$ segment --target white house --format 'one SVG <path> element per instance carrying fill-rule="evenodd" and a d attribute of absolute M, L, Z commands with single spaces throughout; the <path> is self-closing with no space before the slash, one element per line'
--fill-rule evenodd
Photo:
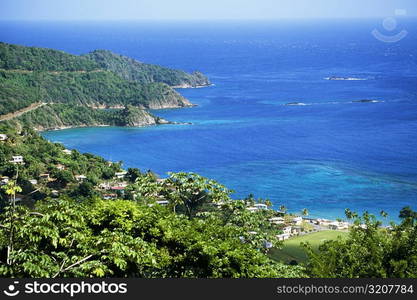
<path fill-rule="evenodd" d="M 110 194 L 105 194 L 103 195 L 103 199 L 108 200 L 112 199 L 116 199 L 117 198 L 117 194 L 112 193 Z"/>
<path fill-rule="evenodd" d="M 0 134 L 0 141 L 4 141 L 8 139 L 6 138 L 8 138 L 6 134 Z"/>
<path fill-rule="evenodd" d="M 156 201 L 156 203 L 163 206 L 167 206 L 169 203 L 169 201 L 165 200 L 158 200 L 160 201 Z"/>
<path fill-rule="evenodd" d="M 288 233 L 282 233 L 284 234 L 280 234 L 276 236 L 278 239 L 278 240 L 282 241 L 290 238 L 290 234 Z"/>
<path fill-rule="evenodd" d="M 246 209 L 252 212 L 254 212 L 258 210 L 258 208 L 254 207 L 247 207 Z"/>
<path fill-rule="evenodd" d="M 344 230 L 348 229 L 349 225 L 349 223 L 345 222 L 340 222 L 334 221 L 336 222 L 332 222 L 328 225 L 329 227 L 329 229 L 334 230 Z"/>
<path fill-rule="evenodd" d="M 331 222 L 331 221 L 327 219 L 323 219 L 319 218 L 317 220 L 317 225 L 326 226 L 328 226 Z"/>
<path fill-rule="evenodd" d="M 266 204 L 258 203 L 250 207 L 247 207 L 247 211 L 248 209 L 249 211 L 254 212 L 260 210 L 265 210 L 267 209 L 267 205 Z"/>
<path fill-rule="evenodd" d="M 87 177 L 84 175 L 75 175 L 75 179 L 78 181 L 82 181 L 86 179 Z"/>
<path fill-rule="evenodd" d="M 72 154 L 72 150 L 66 149 L 63 150 L 64 153 L 69 155 Z"/>
<path fill-rule="evenodd" d="M 294 217 L 292 221 L 293 224 L 298 226 L 301 225 L 303 220 L 302 217 L 296 216 L 298 217 Z"/>
<path fill-rule="evenodd" d="M 12 160 L 10 162 L 14 164 L 22 164 L 23 162 L 23 157 L 19 155 L 20 156 L 12 156 Z"/>
<path fill-rule="evenodd" d="M 285 227 L 281 230 L 283 230 L 283 233 L 291 234 L 292 228 L 291 226 L 286 226 L 288 227 Z"/>
<path fill-rule="evenodd" d="M 294 235 L 298 234 L 302 232 L 302 228 L 299 226 L 294 226 L 291 231 L 293 235 Z"/>
<path fill-rule="evenodd" d="M 52 196 L 56 197 L 59 196 L 59 191 L 57 190 L 52 190 L 51 192 Z"/>
<path fill-rule="evenodd" d="M 116 178 L 121 179 L 125 177 L 127 173 L 126 171 L 122 171 L 120 172 L 116 172 L 115 175 Z"/>
<path fill-rule="evenodd" d="M 282 217 L 272 217 L 274 218 L 270 218 L 269 221 L 272 225 L 273 224 L 277 225 L 284 224 L 284 218 Z"/>
<path fill-rule="evenodd" d="M 259 209 L 268 209 L 267 205 L 262 203 L 257 203 L 253 205 L 255 207 Z"/>

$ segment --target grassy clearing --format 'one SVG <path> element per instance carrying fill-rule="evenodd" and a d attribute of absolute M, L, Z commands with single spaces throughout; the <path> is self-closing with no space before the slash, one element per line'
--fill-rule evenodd
<path fill-rule="evenodd" d="M 343 231 L 326 230 L 292 238 L 285 241 L 282 249 L 271 249 L 270 253 L 270 257 L 278 261 L 288 263 L 294 260 L 300 263 L 304 262 L 308 259 L 304 250 L 300 245 L 300 243 L 309 242 L 312 246 L 314 250 L 318 250 L 319 245 L 326 240 L 330 240 L 335 239 L 339 236 L 346 237 L 348 233 Z"/>

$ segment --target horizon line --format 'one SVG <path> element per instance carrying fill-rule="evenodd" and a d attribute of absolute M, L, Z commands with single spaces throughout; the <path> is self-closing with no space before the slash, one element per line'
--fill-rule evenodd
<path fill-rule="evenodd" d="M 216 22 L 217 21 L 270 21 L 293 20 L 353 20 L 357 19 L 366 20 L 379 19 L 383 18 L 390 17 L 388 14 L 383 16 L 353 16 L 339 17 L 341 16 L 333 17 L 291 17 L 269 18 L 188 18 L 184 19 L 174 18 L 163 18 L 159 19 L 151 18 L 127 18 L 97 19 L 91 18 L 93 19 L 48 19 L 50 18 L 28 19 L 13 18 L 9 19 L 5 18 L 0 18 L 0 21 L 4 21 L 11 22 L 9 21 L 24 22 L 38 22 L 42 21 L 61 22 L 72 22 L 76 21 L 79 22 L 83 21 L 88 22 L 95 22 L 134 21 L 140 22 L 141 21 L 163 22 L 166 21 L 189 22 L 210 21 Z M 395 18 L 406 19 L 410 19 L 417 18 L 417 15 L 407 15 L 405 16 L 395 16 Z"/>

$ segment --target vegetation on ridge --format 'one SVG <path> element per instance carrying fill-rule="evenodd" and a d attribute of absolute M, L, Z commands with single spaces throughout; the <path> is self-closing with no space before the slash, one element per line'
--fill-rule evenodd
<path fill-rule="evenodd" d="M 55 50 L 42 48 L 18 46 L 4 43 L 0 43 L 0 116 L 12 115 L 37 103 L 61 104 L 83 106 L 84 108 L 74 108 L 72 113 L 80 112 L 79 117 L 68 116 L 69 108 L 64 106 L 46 107 L 41 111 L 34 111 L 28 116 L 16 120 L 24 120 L 26 125 L 31 125 L 35 128 L 54 128 L 45 124 L 56 124 L 61 122 L 67 126 L 92 125 L 102 124 L 104 120 L 110 120 L 104 125 L 125 124 L 129 125 L 136 124 L 142 125 L 159 123 L 151 121 L 152 116 L 148 112 L 135 113 L 136 120 L 132 122 L 113 120 L 114 114 L 103 112 L 99 113 L 88 109 L 86 107 L 105 108 L 121 108 L 129 106 L 133 106 L 143 110 L 150 109 L 173 108 L 192 106 L 192 104 L 173 89 L 170 85 L 191 86 L 196 86 L 209 84 L 207 78 L 199 72 L 191 74 L 158 66 L 141 63 L 135 60 L 106 51 L 95 51 L 83 56 L 78 56 Z M 47 120 L 47 111 L 53 110 L 53 119 Z M 59 108 L 65 108 L 66 113 L 62 116 L 59 112 Z M 143 121 L 138 120 L 138 116 L 143 116 Z M 74 123 L 68 124 L 72 119 Z"/>
<path fill-rule="evenodd" d="M 99 65 L 101 69 L 111 70 L 123 78 L 131 81 L 135 81 L 143 84 L 155 82 L 161 82 L 173 86 L 182 86 L 195 87 L 209 85 L 210 83 L 206 77 L 201 72 L 194 72 L 190 74 L 183 71 L 165 68 L 157 65 L 146 64 L 125 56 L 118 55 L 107 50 L 96 50 L 82 56 L 84 57 L 90 59 Z"/>

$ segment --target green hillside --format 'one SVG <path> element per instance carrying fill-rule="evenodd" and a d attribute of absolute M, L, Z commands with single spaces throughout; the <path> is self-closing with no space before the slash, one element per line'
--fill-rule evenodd
<path fill-rule="evenodd" d="M 102 50 L 95 51 L 83 56 L 68 54 L 64 52 L 50 49 L 13 45 L 5 43 L 0 43 L 0 121 L 14 119 L 32 127 L 50 129 L 61 123 L 65 126 L 123 125 L 128 124 L 149 125 L 158 124 L 158 120 L 148 113 L 135 111 L 134 121 L 127 121 L 113 120 L 112 114 L 107 112 L 98 112 L 87 108 L 110 109 L 122 109 L 128 106 L 143 110 L 187 107 L 193 105 L 170 86 L 194 87 L 210 84 L 205 76 L 198 72 L 191 74 L 154 65 L 141 63 L 133 59 Z M 71 109 L 74 115 L 78 111 L 78 116 L 73 115 L 69 117 L 69 107 L 52 105 L 61 104 L 76 106 L 84 106 Z M 43 103 L 47 103 L 49 107 L 33 108 Z M 65 111 L 58 111 L 65 107 Z"/>
<path fill-rule="evenodd" d="M 156 65 L 146 64 L 125 56 L 119 55 L 106 50 L 97 50 L 82 56 L 87 58 L 98 64 L 100 68 L 112 71 L 125 79 L 138 82 L 142 84 L 156 82 L 162 82 L 172 86 L 185 86 L 192 87 L 205 86 L 210 84 L 209 80 L 200 72 L 195 72 L 191 74 L 178 70 L 170 69 Z"/>

